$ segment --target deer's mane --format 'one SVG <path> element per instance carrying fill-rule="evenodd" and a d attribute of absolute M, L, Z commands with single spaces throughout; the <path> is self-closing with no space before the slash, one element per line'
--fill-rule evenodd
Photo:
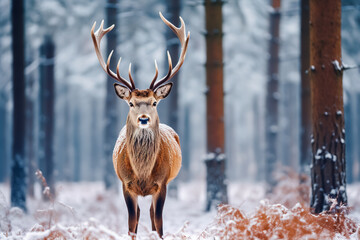
<path fill-rule="evenodd" d="M 128 154 L 130 158 L 130 162 L 135 173 L 139 178 L 144 178 L 149 177 L 156 161 L 156 157 L 159 151 L 160 139 L 159 122 L 156 123 L 157 128 L 140 128 L 132 125 L 128 119 L 126 133 L 126 142 Z"/>

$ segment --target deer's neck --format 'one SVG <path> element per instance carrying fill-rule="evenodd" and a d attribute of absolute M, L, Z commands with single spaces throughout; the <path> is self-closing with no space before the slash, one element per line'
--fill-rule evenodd
<path fill-rule="evenodd" d="M 157 123 L 155 128 L 141 128 L 134 126 L 127 120 L 126 138 L 127 146 L 127 150 L 130 158 L 130 162 L 135 173 L 139 178 L 146 178 L 150 175 L 155 164 L 157 154 L 159 150 L 160 140 L 159 123 Z"/>

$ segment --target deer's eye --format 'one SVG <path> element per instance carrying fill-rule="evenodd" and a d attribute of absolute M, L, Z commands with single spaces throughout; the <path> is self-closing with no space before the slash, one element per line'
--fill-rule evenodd
<path fill-rule="evenodd" d="M 132 107 L 134 107 L 134 104 L 131 102 L 129 102 L 129 106 Z"/>
<path fill-rule="evenodd" d="M 153 106 L 156 106 L 157 104 L 157 102 L 155 102 L 154 101 Z"/>

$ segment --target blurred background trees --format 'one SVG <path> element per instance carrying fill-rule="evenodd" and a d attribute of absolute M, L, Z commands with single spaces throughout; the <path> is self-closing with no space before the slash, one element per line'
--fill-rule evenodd
<path fill-rule="evenodd" d="M 26 123 L 26 130 L 22 138 L 28 174 L 28 188 L 31 196 L 34 170 L 42 166 L 41 161 L 50 162 L 53 157 L 53 172 L 54 182 L 69 181 L 102 181 L 112 170 L 111 152 L 118 132 L 125 123 L 128 106 L 117 100 L 109 81 L 99 65 L 92 46 L 90 31 L 93 22 L 108 18 L 107 10 L 114 10 L 113 21 L 104 25 L 116 24 L 116 39 L 103 45 L 103 50 L 116 49 L 117 57 L 122 56 L 121 73 L 126 74 L 128 64 L 132 62 L 134 79 L 139 88 L 147 88 L 154 72 L 153 59 L 158 61 L 160 75 L 166 74 L 166 59 L 164 53 L 167 49 L 174 52 L 171 57 L 176 60 L 176 45 L 158 16 L 159 10 L 174 23 L 179 13 L 183 18 L 191 35 L 188 53 L 184 65 L 174 81 L 177 89 L 168 100 L 160 103 L 159 108 L 161 121 L 177 129 L 180 136 L 183 153 L 185 180 L 206 180 L 206 170 L 204 160 L 208 152 L 213 152 L 207 145 L 207 134 L 212 130 L 207 128 L 206 113 L 208 108 L 215 107 L 207 104 L 206 61 L 206 41 L 205 6 L 197 1 L 135 1 L 125 0 L 109 2 L 102 1 L 40 0 L 27 0 L 25 4 L 25 21 L 24 77 L 26 102 L 21 124 Z M 227 1 L 222 7 L 223 57 L 224 143 L 220 153 L 226 153 L 226 166 L 225 171 L 228 181 L 264 181 L 270 172 L 266 166 L 271 162 L 270 170 L 276 172 L 286 166 L 298 171 L 308 166 L 309 152 L 308 110 L 308 88 L 303 83 L 308 75 L 304 74 L 309 67 L 305 60 L 306 47 L 306 1 L 293 0 L 281 2 L 281 6 L 272 6 L 273 1 L 249 0 Z M 18 109 L 13 94 L 17 82 L 13 85 L 11 68 L 13 61 L 12 51 L 11 0 L 2 0 L 0 4 L 0 74 L 0 181 L 9 182 L 12 163 L 13 129 L 19 131 L 19 125 L 13 123 L 13 115 Z M 344 71 L 343 78 L 347 151 L 348 181 L 360 181 L 360 151 L 357 147 L 360 142 L 360 97 L 359 68 Z M 55 47 L 54 66 L 53 143 L 49 142 L 52 153 L 42 160 L 43 123 L 40 72 L 41 66 L 47 63 L 40 54 L 40 48 L 46 36 L 50 36 Z M 346 66 L 359 66 L 360 10 L 356 0 L 343 0 L 341 21 L 342 59 Z M 278 36 L 270 36 L 269 31 L 273 17 L 281 19 L 278 25 Z M 277 90 L 272 95 L 267 92 L 268 79 L 277 78 Z M 267 96 L 277 101 L 277 111 L 269 111 Z M 269 42 L 278 45 L 278 56 L 274 57 L 269 50 Z M 276 130 L 277 140 L 272 141 L 266 137 L 269 132 L 269 126 Z M 277 113 L 276 125 L 266 123 L 266 116 Z M 269 162 L 267 150 L 270 143 L 277 156 Z M 273 73 L 267 69 L 277 61 L 278 71 Z M 113 117 L 109 121 L 107 117 L 110 111 Z M 107 102 L 107 98 L 113 98 L 111 105 Z M 304 38 L 300 43 L 300 32 Z"/>
<path fill-rule="evenodd" d="M 12 206 L 16 206 L 26 211 L 26 168 L 25 145 L 25 119 L 26 115 L 25 104 L 25 57 L 25 28 L 24 13 L 25 11 L 24 0 L 13 1 L 11 11 L 12 35 L 12 54 L 13 58 L 12 71 L 12 92 L 14 109 L 13 114 L 13 124 L 12 145 L 11 179 L 11 202 Z"/>
<path fill-rule="evenodd" d="M 279 57 L 280 35 L 280 18 L 281 14 L 280 10 L 281 2 L 280 0 L 272 0 L 271 3 L 272 10 L 269 15 L 270 22 L 269 31 L 270 36 L 269 41 L 269 55 L 267 67 L 268 78 L 266 91 L 265 116 L 266 141 L 265 158 L 265 179 L 267 183 L 267 192 L 272 192 L 272 190 L 276 184 L 275 175 L 276 167 L 276 163 L 278 159 L 278 152 L 277 145 L 278 147 L 279 117 L 279 97 L 280 99 L 279 90 Z"/>

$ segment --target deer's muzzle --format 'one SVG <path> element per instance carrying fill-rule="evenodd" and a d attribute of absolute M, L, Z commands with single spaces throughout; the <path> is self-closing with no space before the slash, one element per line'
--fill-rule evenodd
<path fill-rule="evenodd" d="M 150 122 L 150 117 L 147 115 L 142 115 L 138 117 L 138 121 L 139 127 L 143 128 L 147 128 L 149 126 Z"/>

